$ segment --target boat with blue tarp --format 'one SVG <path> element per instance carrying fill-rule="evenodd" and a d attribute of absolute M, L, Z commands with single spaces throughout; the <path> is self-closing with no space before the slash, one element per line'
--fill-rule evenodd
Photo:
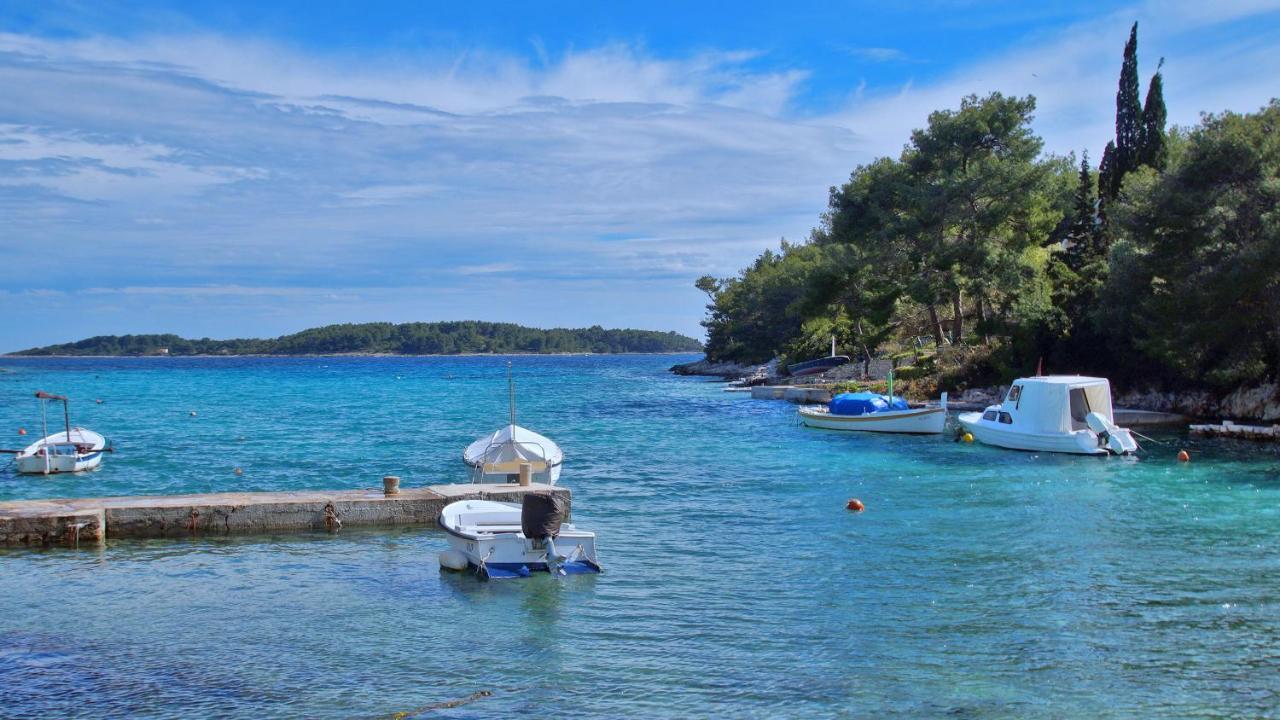
<path fill-rule="evenodd" d="M 838 393 L 826 406 L 802 406 L 798 412 L 803 424 L 810 427 L 833 430 L 917 434 L 939 434 L 944 431 L 947 414 L 947 393 L 942 394 L 939 404 L 913 408 L 903 397 L 869 392 Z"/>

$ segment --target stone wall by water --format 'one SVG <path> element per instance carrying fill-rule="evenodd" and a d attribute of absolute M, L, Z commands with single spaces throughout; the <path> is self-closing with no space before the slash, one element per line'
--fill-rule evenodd
<path fill-rule="evenodd" d="M 1116 406 L 1165 412 L 1173 412 L 1194 417 L 1205 417 L 1268 421 L 1280 420 L 1280 386 L 1273 382 L 1267 382 L 1252 387 L 1240 388 L 1224 396 L 1202 391 L 1185 391 L 1177 392 L 1148 390 L 1127 392 L 1113 399 Z"/>

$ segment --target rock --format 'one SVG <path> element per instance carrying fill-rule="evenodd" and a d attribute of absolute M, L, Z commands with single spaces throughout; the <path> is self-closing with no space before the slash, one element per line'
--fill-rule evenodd
<path fill-rule="evenodd" d="M 678 375 L 693 376 L 705 376 L 720 377 L 728 379 L 741 379 L 766 374 L 768 365 L 744 365 L 732 362 L 725 362 L 715 363 L 705 359 L 697 361 L 675 365 L 670 368 L 670 372 Z"/>
<path fill-rule="evenodd" d="M 1248 420 L 1275 421 L 1280 418 L 1280 386 L 1273 382 L 1266 382 L 1250 387 L 1240 388 L 1224 396 L 1217 396 L 1206 391 L 1192 390 L 1177 392 L 1159 391 L 1150 389 L 1127 392 L 1113 400 L 1115 406 L 1163 412 L 1171 412 L 1194 417 L 1221 417 Z"/>

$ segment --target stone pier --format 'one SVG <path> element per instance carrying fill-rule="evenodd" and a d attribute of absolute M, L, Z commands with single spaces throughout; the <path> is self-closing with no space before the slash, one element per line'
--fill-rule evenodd
<path fill-rule="evenodd" d="M 570 499 L 569 489 L 536 484 L 525 487 L 507 484 L 458 484 L 403 489 L 397 494 L 387 495 L 381 490 L 312 490 L 86 498 L 62 498 L 0 502 L 0 546 L 95 545 L 109 539 L 241 535 L 263 534 L 284 531 L 338 531 L 345 527 L 412 525 L 433 525 L 445 505 L 458 500 L 479 499 L 519 502 L 523 493 L 539 491 L 556 493 Z"/>

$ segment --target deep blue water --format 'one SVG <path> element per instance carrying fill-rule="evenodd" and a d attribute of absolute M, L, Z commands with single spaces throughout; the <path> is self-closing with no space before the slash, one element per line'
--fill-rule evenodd
<path fill-rule="evenodd" d="M 568 455 L 562 483 L 573 489 L 575 522 L 597 531 L 605 575 L 487 583 L 437 570 L 442 533 L 424 528 L 247 538 L 109 542 L 102 550 L 0 551 L 0 717 L 384 717 L 417 710 L 421 717 L 1113 717 L 1274 715 L 1280 699 L 1280 455 L 1275 448 L 1161 433 L 1142 459 L 1103 459 L 1008 452 L 941 439 L 833 434 L 797 426 L 792 405 L 722 392 L 720 384 L 666 374 L 678 357 L 515 357 L 520 422 L 559 441 Z M 400 474 L 407 486 L 464 480 L 461 447 L 506 419 L 505 357 L 403 358 L 0 360 L 0 445 L 15 447 L 39 432 L 34 389 L 70 393 L 74 421 L 109 435 L 120 450 L 96 473 L 43 479 L 0 471 L 0 498 L 377 486 L 383 474 Z M 424 709 L 480 691 L 493 693 L 454 709 Z M 861 515 L 843 509 L 853 495 L 868 505 Z M 1173 460 L 1181 446 L 1194 455 L 1189 465 Z"/>

